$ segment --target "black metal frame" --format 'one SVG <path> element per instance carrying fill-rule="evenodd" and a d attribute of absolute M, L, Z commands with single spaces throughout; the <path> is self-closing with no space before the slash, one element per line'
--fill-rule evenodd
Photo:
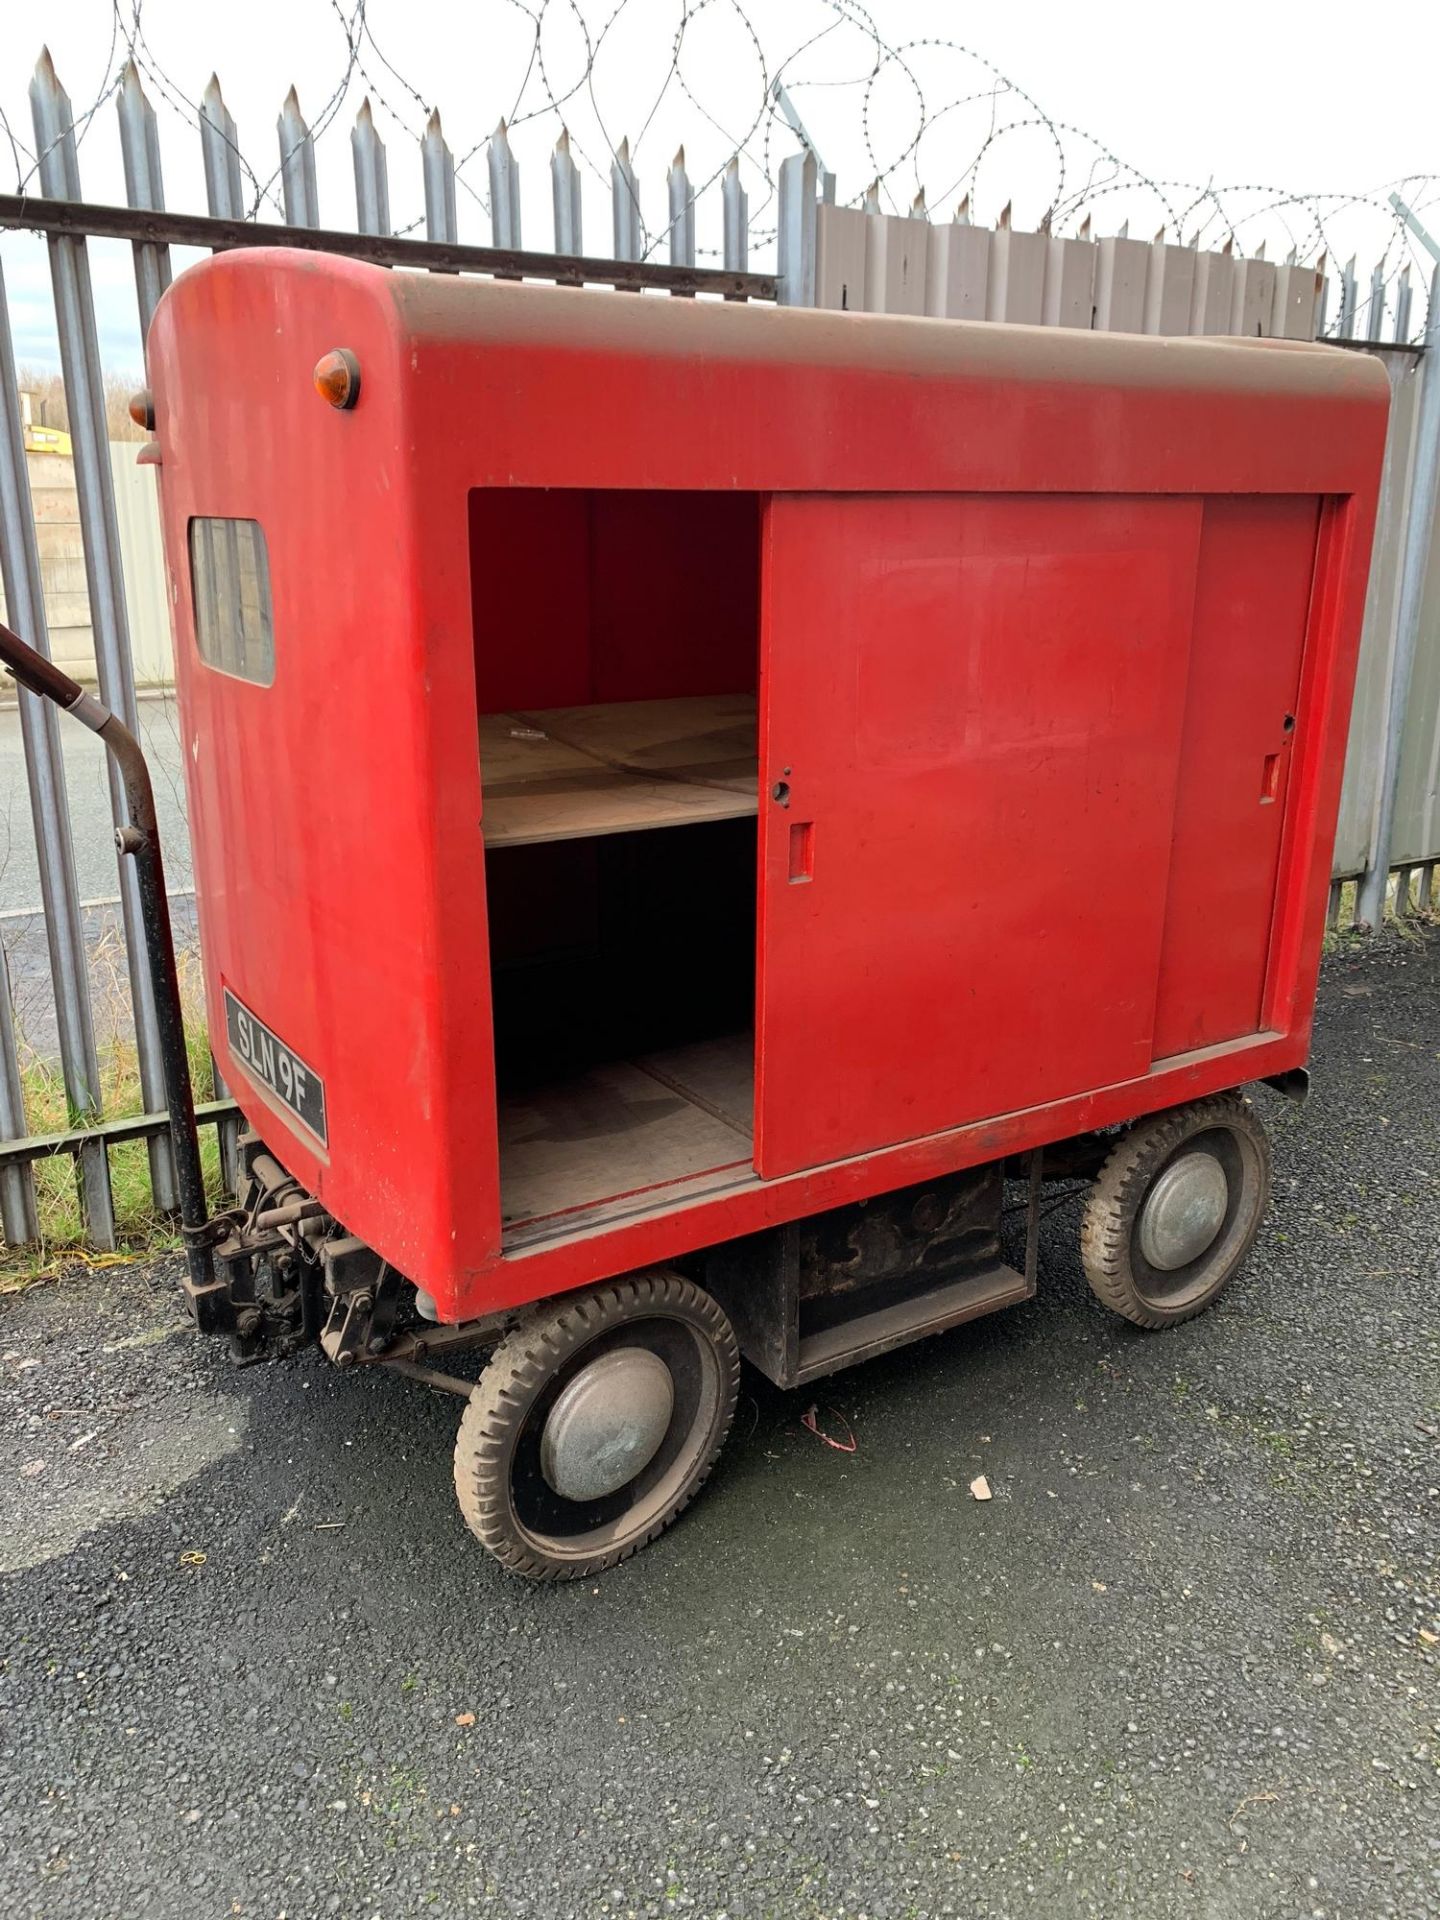
<path fill-rule="evenodd" d="M 89 1142 L 100 1140 L 107 1148 L 125 1142 L 156 1139 L 168 1133 L 170 1121 L 168 1112 L 149 1112 L 87 1122 L 84 1126 L 47 1134 L 30 1135 L 0 1142 L 0 1169 L 39 1161 L 63 1153 L 76 1154 Z M 228 1097 L 196 1104 L 193 1110 L 197 1126 L 217 1126 L 242 1117 L 237 1101 Z"/>
<path fill-rule="evenodd" d="M 1036 1285 L 1045 1152 L 1036 1149 L 1020 1157 L 1015 1172 L 1027 1182 L 1024 1271 L 1015 1271 L 1002 1259 L 1000 1233 L 1007 1162 L 997 1160 L 719 1244 L 674 1264 L 693 1275 L 725 1308 L 744 1356 L 776 1385 L 786 1390 L 1032 1296 Z"/>
<path fill-rule="evenodd" d="M 115 238 L 146 245 L 180 245 L 212 250 L 272 245 L 332 254 L 392 266 L 543 280 L 563 285 L 604 284 L 621 290 L 652 289 L 683 296 L 710 295 L 732 300 L 776 302 L 779 282 L 774 275 L 587 256 L 572 256 L 238 220 L 22 195 L 0 195 L 0 228 L 76 238 Z"/>

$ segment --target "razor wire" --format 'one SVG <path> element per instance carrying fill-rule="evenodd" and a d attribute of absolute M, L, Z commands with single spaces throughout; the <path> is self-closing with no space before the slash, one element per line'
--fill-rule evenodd
<path fill-rule="evenodd" d="M 1418 215 L 1440 201 L 1440 175 L 1421 173 L 1360 190 L 1302 190 L 1286 183 L 1174 179 L 1152 172 L 1100 134 L 1055 115 L 981 49 L 937 31 L 898 38 L 862 0 L 793 0 L 783 9 L 748 0 L 494 0 L 466 24 L 491 35 L 483 81 L 483 131 L 462 143 L 454 164 L 456 186 L 488 218 L 485 157 L 496 132 L 563 132 L 578 166 L 608 193 L 616 169 L 669 166 L 655 144 L 684 119 L 702 136 L 706 159 L 687 188 L 690 207 L 716 192 L 727 166 L 738 158 L 750 198 L 750 240 L 758 248 L 774 242 L 779 160 L 796 150 L 799 124 L 827 163 L 848 169 L 837 196 L 843 204 L 990 224 L 1005 219 L 1016 166 L 1041 182 L 1034 226 L 1057 235 L 1116 212 L 1115 232 L 1155 231 L 1179 244 L 1228 249 L 1245 258 L 1278 248 L 1293 261 L 1344 270 L 1342 249 L 1379 268 L 1375 289 L 1385 299 L 1409 269 L 1424 287 L 1431 264 L 1388 199 L 1396 191 Z M 408 67 L 375 17 L 378 0 L 297 0 L 335 39 L 334 63 L 301 74 L 308 96 L 322 100 L 305 133 L 316 144 L 362 94 L 388 127 L 419 144 L 434 109 L 467 110 L 473 98 L 443 102 Z M 75 125 L 80 140 L 131 62 L 168 112 L 195 129 L 202 118 L 197 88 L 181 85 L 140 0 L 94 0 L 97 30 L 109 38 L 103 71 Z M 279 184 L 288 154 L 264 166 L 223 129 L 240 165 L 251 219 L 281 214 Z M 34 180 L 39 164 L 0 107 L 0 129 L 21 193 Z M 417 171 L 397 188 L 399 236 L 421 228 Z M 642 259 L 664 245 L 674 214 L 648 220 L 637 206 Z M 731 76 L 716 99 L 714 77 L 724 53 Z M 1424 326 L 1423 297 L 1412 320 L 1412 332 Z M 948 11 L 935 0 L 930 10 L 942 23 Z"/>

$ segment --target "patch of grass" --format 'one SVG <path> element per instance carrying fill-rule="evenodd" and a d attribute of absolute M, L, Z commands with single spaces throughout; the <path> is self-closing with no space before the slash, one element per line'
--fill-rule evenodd
<path fill-rule="evenodd" d="M 383 1780 L 361 1790 L 357 1796 L 361 1805 L 372 1810 L 384 1824 L 383 1844 L 387 1851 L 398 1851 L 402 1848 L 422 1843 L 427 1837 L 426 1823 L 428 1787 L 421 1774 L 410 1768 L 391 1768 Z"/>
<path fill-rule="evenodd" d="M 1383 913 L 1383 928 L 1404 940 L 1417 940 L 1426 928 L 1440 925 L 1440 889 L 1432 888 L 1432 899 L 1429 908 L 1420 906 L 1419 867 L 1411 869 L 1411 885 L 1405 900 L 1400 897 L 1398 877 L 1392 877 Z M 1369 930 L 1358 930 L 1354 925 L 1359 890 L 1357 881 L 1347 881 L 1341 884 L 1338 912 L 1335 925 L 1327 924 L 1323 948 L 1327 954 L 1338 950 L 1361 948 L 1373 937 Z"/>
<path fill-rule="evenodd" d="M 120 1256 L 88 1254 L 77 1157 L 65 1151 L 32 1162 L 39 1238 L 33 1246 L 6 1250 L 0 1258 L 0 1293 L 15 1292 L 53 1275 L 72 1258 L 94 1264 L 179 1250 L 181 1242 L 175 1222 L 156 1207 L 151 1186 L 147 1141 L 116 1142 L 107 1153 Z M 92 985 L 101 1110 L 107 1119 L 124 1118 L 146 1111 L 130 1014 L 123 944 L 118 933 L 106 936 L 94 955 Z M 32 1136 L 59 1133 L 83 1126 L 86 1118 L 69 1102 L 59 1060 L 38 1054 L 21 1035 L 16 1035 L 27 1128 Z M 215 1098 L 198 956 L 193 951 L 177 956 L 190 1071 L 196 1103 Z M 199 1133 L 202 1170 L 212 1207 L 222 1199 L 218 1137 L 212 1126 Z"/>

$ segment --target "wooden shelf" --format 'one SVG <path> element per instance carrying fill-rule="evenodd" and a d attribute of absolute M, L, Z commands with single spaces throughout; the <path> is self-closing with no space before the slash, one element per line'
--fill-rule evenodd
<path fill-rule="evenodd" d="M 609 704 L 483 716 L 479 725 L 486 846 L 521 845 L 751 816 L 757 813 L 756 701 L 753 695 L 725 695 Z"/>

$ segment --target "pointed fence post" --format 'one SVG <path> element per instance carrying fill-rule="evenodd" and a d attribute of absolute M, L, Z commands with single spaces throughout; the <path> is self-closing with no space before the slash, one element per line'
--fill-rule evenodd
<path fill-rule="evenodd" d="M 722 183 L 723 237 L 723 264 L 727 270 L 741 272 L 748 271 L 748 199 L 741 182 L 738 156 L 733 156 L 725 168 Z"/>
<path fill-rule="evenodd" d="M 133 60 L 128 62 L 117 99 L 128 205 L 159 210 L 165 207 L 155 111 L 145 96 Z M 136 241 L 134 248 L 137 294 L 142 340 L 146 341 L 155 306 L 172 279 L 169 246 Z M 231 122 L 228 137 L 219 134 L 216 177 L 235 209 L 233 217 L 242 218 L 239 160 Z M 217 138 L 219 123 L 229 120 L 219 96 L 218 83 L 213 76 L 201 108 L 202 148 L 209 196 L 212 164 L 208 141 Z M 222 1179 L 226 1192 L 234 1194 L 239 1123 L 233 1118 L 221 1122 L 217 1130 Z M 223 1098 L 229 1091 L 212 1051 L 210 1056 L 215 1097 Z"/>
<path fill-rule="evenodd" d="M 134 733 L 139 729 L 94 305 L 85 240 L 53 234 L 48 241 L 57 328 L 75 468 L 100 697 Z M 119 855 L 119 882 L 142 1094 L 148 1112 L 164 1111 L 166 1095 L 153 992 L 147 963 L 134 862 Z M 42 54 L 30 90 L 42 193 L 48 198 L 82 199 L 71 104 L 56 75 L 47 50 Z M 178 1200 L 169 1141 L 159 1137 L 149 1143 L 149 1163 L 156 1206 L 173 1212 Z M 126 796 L 114 760 L 105 756 L 113 822 L 118 831 L 129 823 Z"/>
<path fill-rule="evenodd" d="M 117 98 L 127 203 L 131 208 L 164 209 L 164 198 L 156 116 L 143 91 L 133 58 L 126 64 Z M 171 282 L 169 246 L 137 241 L 133 245 L 134 265 L 142 342 L 146 340 L 157 301 Z"/>
<path fill-rule="evenodd" d="M 640 261 L 643 251 L 643 243 L 638 186 L 630 157 L 628 137 L 623 137 L 612 161 L 611 178 L 613 221 L 613 256 L 618 261 Z"/>
<path fill-rule="evenodd" d="M 1352 256 L 1340 274 L 1341 310 L 1337 325 L 1337 337 L 1344 339 L 1353 339 L 1355 330 L 1357 290 L 1356 267 L 1356 256 Z"/>
<path fill-rule="evenodd" d="M 455 178 L 453 155 L 443 135 L 439 110 L 435 109 L 430 115 L 422 141 L 422 158 L 427 238 L 452 244 L 458 243 Z"/>
<path fill-rule="evenodd" d="M 223 100 L 218 76 L 213 72 L 202 96 L 199 119 L 208 211 L 212 217 L 239 220 L 245 218 L 244 193 L 236 125 Z M 237 1192 L 239 1120 L 232 1118 L 221 1123 L 217 1130 L 223 1191 L 233 1196 Z M 213 1089 L 216 1098 L 226 1098 L 230 1091 L 212 1046 L 210 1054 Z"/>
<path fill-rule="evenodd" d="M 1406 720 L 1423 616 L 1430 541 L 1440 497 L 1440 268 L 1437 264 L 1430 285 L 1421 374 L 1422 385 L 1415 419 L 1413 465 L 1406 509 L 1404 541 L 1378 811 L 1371 860 L 1358 886 L 1356 920 L 1376 930 L 1382 925 L 1392 856 Z"/>
<path fill-rule="evenodd" d="M 1393 338 L 1396 343 L 1405 343 L 1409 340 L 1412 296 L 1410 269 L 1408 263 L 1402 271 L 1396 286 Z"/>
<path fill-rule="evenodd" d="M 208 209 L 211 217 L 236 220 L 244 218 L 244 197 L 240 159 L 235 123 L 223 101 L 218 77 L 213 72 L 202 97 L 199 120 Z"/>
<path fill-rule="evenodd" d="M 369 96 L 362 101 L 351 136 L 353 166 L 355 181 L 358 231 L 363 234 L 389 236 L 391 230 L 386 153 L 374 124 Z"/>
<path fill-rule="evenodd" d="M 804 149 L 813 155 L 816 162 L 819 197 L 825 205 L 834 205 L 836 200 L 836 176 L 825 167 L 812 138 L 780 79 L 776 77 L 771 86 L 770 93 L 780 112 Z"/>
<path fill-rule="evenodd" d="M 301 113 L 296 90 L 293 85 L 287 95 L 277 122 L 286 224 L 317 229 L 320 225 L 313 139 Z"/>
<path fill-rule="evenodd" d="M 695 262 L 695 233 L 693 196 L 685 166 L 683 145 L 677 151 L 667 175 L 667 188 L 669 223 L 669 255 L 671 265 L 694 267 Z"/>
<path fill-rule="evenodd" d="M 497 248 L 518 250 L 522 247 L 519 167 L 509 143 L 507 125 L 502 117 L 490 141 L 487 156 L 491 202 L 492 244 Z"/>
<path fill-rule="evenodd" d="M 813 152 L 808 150 L 788 157 L 781 164 L 779 182 L 778 270 L 780 281 L 780 304 L 804 306 L 815 305 L 817 284 L 817 206 L 818 166 Z"/>
<path fill-rule="evenodd" d="M 70 1115 L 80 1123 L 101 1115 L 100 1078 L 92 1021 L 87 962 L 73 852 L 68 796 L 55 707 L 23 689 L 17 691 L 63 1076 Z M 33 647 L 50 657 L 35 518 L 25 460 L 17 378 L 3 272 L 0 264 L 0 569 L 8 620 Z M 96 1140 L 81 1148 L 77 1168 L 86 1235 L 99 1246 L 113 1246 L 115 1237 L 107 1158 L 103 1144 Z M 25 1167 L 7 1184 L 33 1190 L 33 1173 Z M 9 1024 L 14 1010 L 7 990 L 0 1015 Z M 26 1131 L 23 1100 L 16 1099 L 19 1135 Z"/>
<path fill-rule="evenodd" d="M 557 254 L 574 257 L 583 254 L 581 180 L 571 150 L 568 132 L 563 125 L 551 157 L 554 249 Z"/>
<path fill-rule="evenodd" d="M 26 1137 L 27 1126 L 12 1011 L 13 1003 L 11 983 L 4 948 L 0 944 L 0 1139 L 13 1140 Z M 0 1219 L 6 1244 L 12 1250 L 34 1244 L 40 1238 L 32 1167 L 22 1163 L 0 1168 Z"/>
<path fill-rule="evenodd" d="M 1377 262 L 1372 272 L 1370 283 L 1369 306 L 1365 338 L 1375 343 L 1382 339 L 1386 300 L 1383 262 Z"/>

